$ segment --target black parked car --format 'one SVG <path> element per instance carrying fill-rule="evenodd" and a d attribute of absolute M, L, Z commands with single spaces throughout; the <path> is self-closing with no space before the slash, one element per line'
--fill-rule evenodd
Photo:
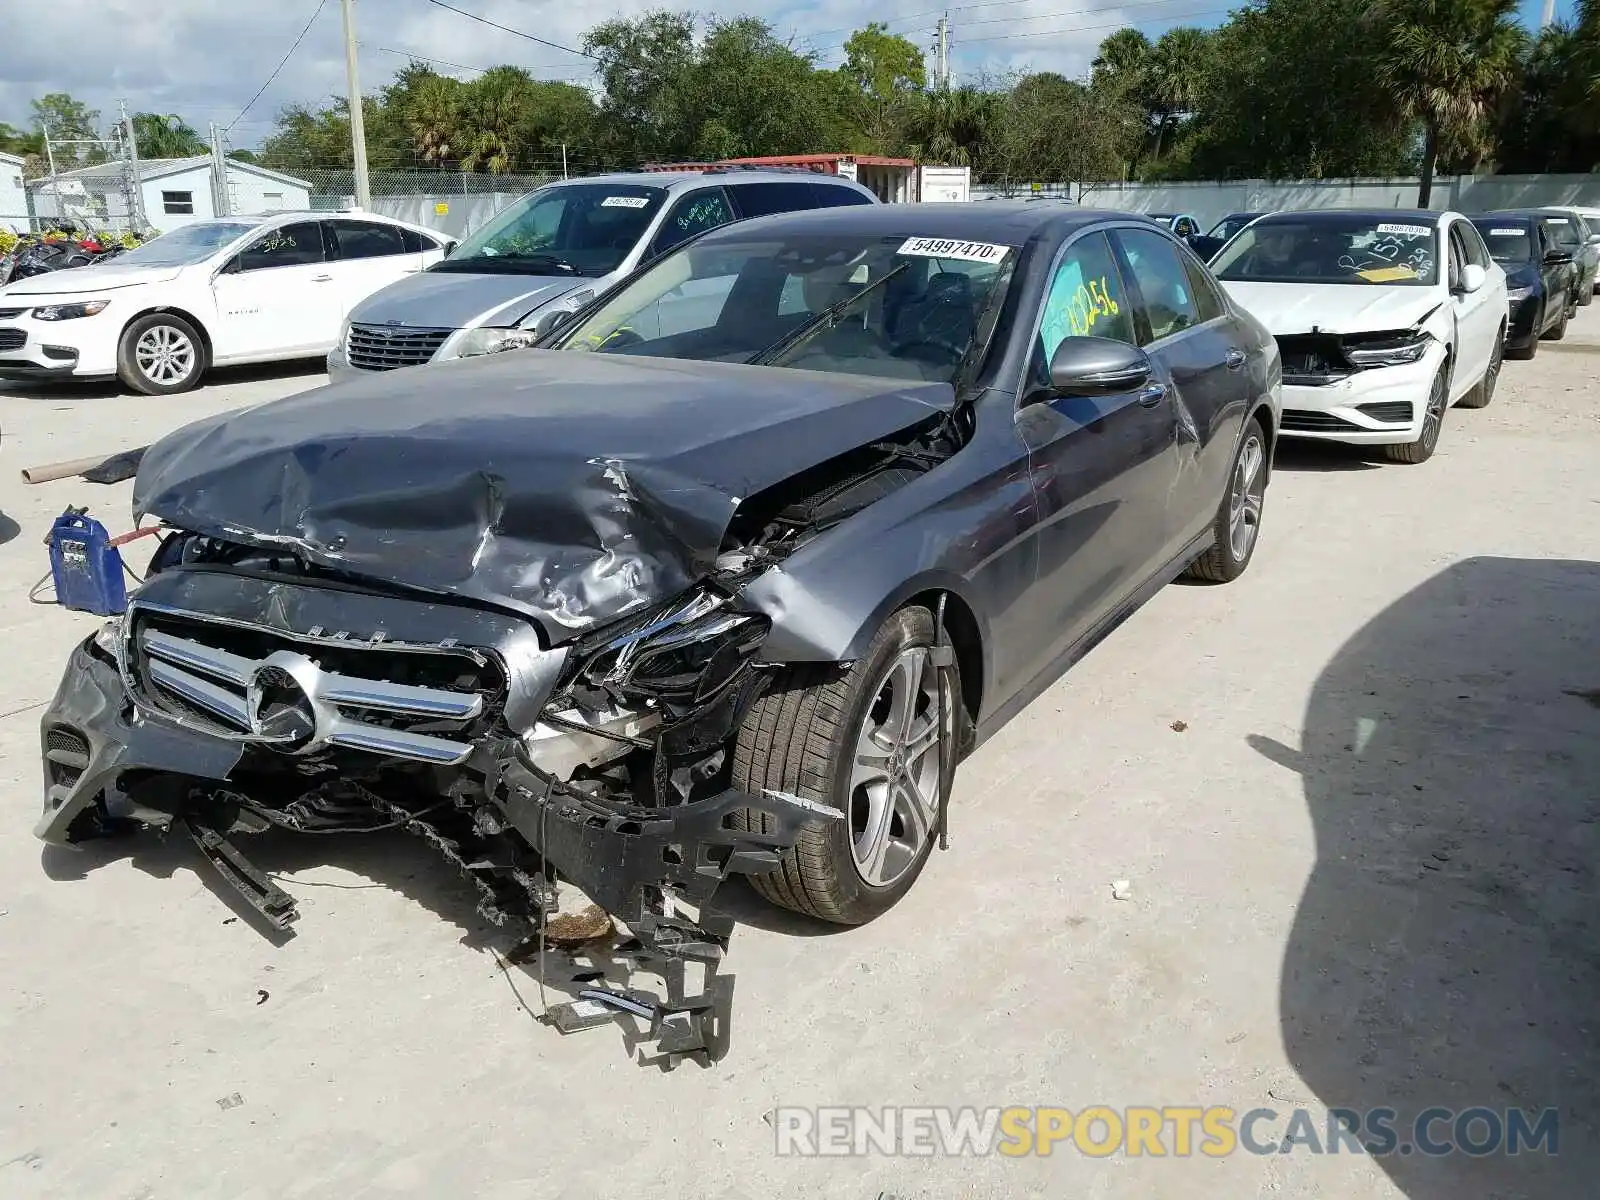
<path fill-rule="evenodd" d="M 1571 254 L 1578 268 L 1579 278 L 1576 303 L 1580 305 L 1592 302 L 1595 280 L 1600 267 L 1600 245 L 1592 241 L 1590 230 L 1581 214 L 1569 209 L 1536 208 L 1524 209 L 1490 210 L 1488 216 L 1520 215 L 1540 219 L 1547 223 L 1549 233 L 1563 252 Z"/>
<path fill-rule="evenodd" d="M 1576 306 L 1580 283 L 1579 268 L 1572 253 L 1558 241 L 1548 221 L 1537 215 L 1499 215 L 1472 216 L 1471 220 L 1488 247 L 1491 257 L 1506 272 L 1509 314 L 1504 352 L 1511 358 L 1533 358 L 1541 338 L 1561 340 Z"/>
<path fill-rule="evenodd" d="M 714 942 L 671 898 L 704 902 L 728 872 L 748 872 L 770 900 L 840 923 L 866 921 L 910 888 L 937 837 L 955 766 L 1161 586 L 1182 573 L 1221 583 L 1244 572 L 1254 550 L 1279 416 L 1280 368 L 1275 343 L 1171 234 L 1136 216 L 1017 202 L 837 208 L 751 220 L 705 233 L 586 305 L 531 348 L 339 384 L 185 427 L 146 452 L 134 504 L 172 528 L 126 614 L 78 647 L 42 724 L 48 785 L 39 837 L 71 842 L 125 820 L 186 828 L 274 920 L 288 921 L 294 903 L 267 880 L 258 888 L 229 836 L 272 827 L 315 832 L 397 825 L 420 834 L 477 882 L 493 915 L 537 918 L 552 869 L 625 918 L 643 943 Z"/>

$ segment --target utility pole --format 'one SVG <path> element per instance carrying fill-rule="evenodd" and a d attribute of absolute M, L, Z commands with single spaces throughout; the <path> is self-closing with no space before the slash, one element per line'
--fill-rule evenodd
<path fill-rule="evenodd" d="M 561 147 L 562 155 L 562 174 L 563 180 L 568 179 L 567 148 L 566 143 L 562 143 Z"/>
<path fill-rule="evenodd" d="M 948 90 L 950 85 L 950 62 L 949 58 L 950 38 L 950 25 L 947 13 L 938 20 L 936 31 L 935 56 L 935 76 L 937 87 L 941 90 Z"/>
<path fill-rule="evenodd" d="M 370 209 L 371 202 L 364 128 L 364 117 L 358 73 L 357 48 L 354 20 L 354 0 L 341 0 L 345 42 L 349 109 L 355 179 L 356 207 L 364 211 Z"/>
<path fill-rule="evenodd" d="M 144 205 L 136 134 L 134 125 L 128 113 L 125 100 L 118 102 L 126 150 L 126 171 L 128 180 L 129 216 L 136 224 L 135 232 L 142 233 L 149 227 Z"/>
<path fill-rule="evenodd" d="M 223 136 L 215 122 L 209 125 L 213 187 L 213 214 L 220 217 L 231 215 L 231 194 L 227 160 L 223 148 Z"/>
<path fill-rule="evenodd" d="M 1553 24 L 1555 17 L 1555 0 L 1544 0 L 1541 19 L 1539 28 L 1542 30 Z"/>

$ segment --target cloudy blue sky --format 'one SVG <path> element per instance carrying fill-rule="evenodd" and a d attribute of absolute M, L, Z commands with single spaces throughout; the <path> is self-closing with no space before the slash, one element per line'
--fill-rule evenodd
<path fill-rule="evenodd" d="M 292 101 L 315 101 L 344 90 L 340 0 L 291 0 L 161 0 L 51 0 L 50 19 L 11 23 L 0 59 L 0 120 L 25 126 L 31 98 L 50 91 L 68 91 L 109 116 L 123 99 L 132 111 L 174 112 L 202 131 L 212 121 L 231 127 L 235 147 L 255 147 L 271 132 L 273 113 Z M 973 0 L 944 7 L 935 0 L 885 0 L 863 7 L 858 0 L 705 0 L 680 5 L 653 0 L 615 0 L 603 5 L 553 3 L 548 0 L 448 0 L 454 6 L 566 46 L 578 46 L 587 27 L 612 15 L 633 16 L 653 7 L 683 7 L 724 15 L 754 13 L 832 66 L 840 62 L 840 43 L 870 15 L 927 47 L 940 11 L 950 14 L 957 78 L 1016 69 L 1050 69 L 1073 75 L 1085 71 L 1098 43 L 1117 27 L 1132 23 L 1153 36 L 1176 24 L 1213 25 L 1233 6 L 1222 0 Z M 410 53 L 468 67 L 516 63 L 542 78 L 587 81 L 589 60 L 509 35 L 422 0 L 356 0 L 362 83 L 369 90 L 388 79 Z M 300 47 L 248 112 L 240 113 L 311 20 Z M 1523 0 L 1524 20 L 1536 23 L 1543 0 Z M 1574 0 L 1556 0 L 1558 17 L 1569 16 Z"/>

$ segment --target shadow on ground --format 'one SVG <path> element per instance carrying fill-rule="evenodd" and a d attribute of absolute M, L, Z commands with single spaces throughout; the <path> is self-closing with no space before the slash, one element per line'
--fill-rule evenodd
<path fill-rule="evenodd" d="M 1484 1145 L 1508 1109 L 1558 1110 L 1558 1153 L 1429 1156 L 1418 1149 L 1377 1159 L 1409 1200 L 1594 1195 L 1600 1164 L 1594 1133 L 1600 1106 L 1600 926 L 1595 875 L 1600 831 L 1600 564 L 1477 558 L 1454 565 L 1388 608 L 1345 645 L 1315 683 L 1298 751 L 1255 737 L 1258 750 L 1302 773 L 1318 853 L 1286 951 L 1281 984 L 1282 1033 L 1291 1062 L 1324 1105 L 1361 1112 L 1392 1107 L 1399 1144 L 1412 1143 L 1416 1116 L 1428 1108 L 1494 1110 L 1464 1131 L 1445 1119 L 1428 1126 L 1433 1142 Z"/>
<path fill-rule="evenodd" d="M 0 545 L 4 545 L 17 537 L 22 532 L 17 522 L 2 511 L 0 511 Z"/>

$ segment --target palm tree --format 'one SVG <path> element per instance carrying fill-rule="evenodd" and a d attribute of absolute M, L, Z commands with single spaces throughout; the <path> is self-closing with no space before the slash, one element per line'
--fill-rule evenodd
<path fill-rule="evenodd" d="M 135 113 L 132 120 L 139 156 L 148 159 L 173 159 L 191 157 L 208 154 L 208 147 L 197 131 L 175 114 Z"/>
<path fill-rule="evenodd" d="M 1210 46 L 1209 33 L 1193 27 L 1180 27 L 1167 31 L 1153 46 L 1146 66 L 1144 86 L 1147 110 L 1156 123 L 1155 159 L 1160 160 L 1168 131 L 1183 117 L 1193 112 L 1207 63 Z"/>
<path fill-rule="evenodd" d="M 1377 57 L 1376 78 L 1404 115 L 1423 124 L 1423 156 L 1418 208 L 1429 207 L 1432 182 L 1442 143 L 1469 144 L 1475 139 L 1474 130 L 1490 115 L 1500 94 L 1516 80 L 1528 38 L 1516 19 L 1519 0 L 1376 0 L 1370 17 L 1382 27 L 1382 47 Z"/>
<path fill-rule="evenodd" d="M 1144 77 L 1153 49 L 1147 37 L 1132 26 L 1120 29 L 1102 41 L 1092 65 L 1091 83 L 1095 86 L 1112 87 L 1129 98 L 1135 98 L 1142 92 Z"/>

